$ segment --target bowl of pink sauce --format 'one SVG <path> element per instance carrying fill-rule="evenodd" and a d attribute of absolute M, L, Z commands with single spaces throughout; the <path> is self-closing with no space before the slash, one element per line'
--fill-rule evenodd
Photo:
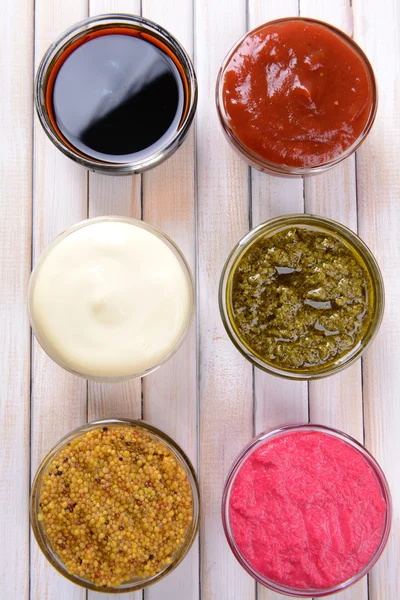
<path fill-rule="evenodd" d="M 285 426 L 260 434 L 247 445 L 233 464 L 225 485 L 222 503 L 222 519 L 227 540 L 236 558 L 251 576 L 266 587 L 283 594 L 301 597 L 321 597 L 343 590 L 356 582 L 369 572 L 383 551 L 389 535 L 392 515 L 390 491 L 384 473 L 372 455 L 358 442 L 342 432 L 322 426 L 306 424 Z"/>

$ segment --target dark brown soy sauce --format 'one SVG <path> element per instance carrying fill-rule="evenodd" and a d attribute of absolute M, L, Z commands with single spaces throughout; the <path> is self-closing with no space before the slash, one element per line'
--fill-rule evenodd
<path fill-rule="evenodd" d="M 56 124 L 66 139 L 83 154 L 108 162 L 121 163 L 142 160 L 164 147 L 173 137 L 179 127 L 184 108 L 184 89 L 179 71 L 173 60 L 157 46 L 139 37 L 114 33 L 99 36 L 84 43 L 71 53 L 62 65 L 56 77 L 53 92 L 53 107 Z"/>

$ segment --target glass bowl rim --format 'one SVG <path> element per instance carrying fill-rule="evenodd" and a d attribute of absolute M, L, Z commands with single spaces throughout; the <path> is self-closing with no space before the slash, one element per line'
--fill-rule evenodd
<path fill-rule="evenodd" d="M 293 380 L 303 380 L 307 381 L 327 377 L 343 370 L 355 362 L 371 344 L 378 332 L 383 318 L 385 303 L 384 283 L 380 268 L 373 253 L 359 235 L 341 223 L 330 218 L 304 213 L 291 213 L 271 218 L 259 224 L 243 236 L 234 246 L 227 258 L 221 273 L 218 296 L 220 315 L 227 334 L 238 351 L 255 366 L 273 375 Z M 368 328 L 364 336 L 354 348 L 337 362 L 333 362 L 326 367 L 318 370 L 302 371 L 287 370 L 268 363 L 255 355 L 249 347 L 241 341 L 229 315 L 227 297 L 228 283 L 240 259 L 247 251 L 251 244 L 256 242 L 258 238 L 265 234 L 271 234 L 285 228 L 300 226 L 319 228 L 336 237 L 359 254 L 363 261 L 370 277 L 374 293 L 374 311 Z"/>
<path fill-rule="evenodd" d="M 142 589 L 161 580 L 174 570 L 186 556 L 193 544 L 199 529 L 200 517 L 200 493 L 197 475 L 191 461 L 179 445 L 167 434 L 144 420 L 121 417 L 122 418 L 108 418 L 91 421 L 75 428 L 60 439 L 47 453 L 41 461 L 34 477 L 31 487 L 29 507 L 30 513 L 30 523 L 38 546 L 51 565 L 62 575 L 75 584 L 93 591 L 112 594 L 126 593 Z M 133 583 L 127 583 L 115 588 L 99 588 L 89 581 L 68 572 L 62 561 L 51 547 L 40 523 L 37 518 L 39 499 L 42 479 L 55 455 L 70 441 L 91 430 L 99 429 L 105 426 L 110 427 L 124 427 L 141 428 L 167 446 L 185 472 L 190 485 L 193 499 L 193 520 L 187 532 L 185 541 L 177 551 L 174 561 L 154 576 L 138 580 Z"/>
<path fill-rule="evenodd" d="M 197 79 L 192 60 L 182 44 L 168 31 L 156 22 L 141 16 L 125 13 L 106 13 L 89 17 L 79 21 L 61 33 L 48 48 L 44 54 L 37 68 L 34 85 L 34 98 L 36 110 L 39 120 L 46 134 L 56 147 L 66 156 L 90 170 L 111 175 L 129 175 L 141 173 L 158 165 L 168 158 L 176 151 L 186 138 L 195 115 L 198 98 L 198 90 Z M 173 137 L 160 149 L 148 156 L 139 160 L 122 163 L 113 163 L 94 158 L 70 148 L 54 128 L 49 117 L 44 96 L 48 78 L 56 60 L 75 41 L 93 30 L 111 27 L 115 25 L 130 27 L 134 29 L 141 29 L 161 40 L 172 52 L 180 64 L 185 75 L 187 85 L 188 103 L 186 115 Z"/>
<path fill-rule="evenodd" d="M 268 21 L 248 31 L 234 44 L 226 55 L 218 72 L 215 91 L 215 101 L 219 120 L 225 136 L 242 158 L 255 168 L 260 169 L 273 175 L 288 177 L 299 177 L 313 175 L 323 172 L 335 166 L 353 154 L 364 141 L 374 124 L 378 106 L 378 92 L 376 78 L 370 61 L 360 46 L 348 34 L 331 24 L 324 21 L 308 17 L 295 16 L 291 17 L 284 17 Z M 299 167 L 274 163 L 265 159 L 250 149 L 240 140 L 231 127 L 224 107 L 223 96 L 223 81 L 226 69 L 233 55 L 249 35 L 253 34 L 267 26 L 283 23 L 288 21 L 303 21 L 316 24 L 324 27 L 340 37 L 354 50 L 364 64 L 370 80 L 372 91 L 371 110 L 363 130 L 353 144 L 338 156 L 328 161 L 313 167 Z"/>
<path fill-rule="evenodd" d="M 313 423 L 298 423 L 294 424 L 286 424 L 270 428 L 254 437 L 240 452 L 234 460 L 225 482 L 221 505 L 221 513 L 224 532 L 229 546 L 236 559 L 252 578 L 265 587 L 275 592 L 290 596 L 309 598 L 315 598 L 324 597 L 345 590 L 357 582 L 369 572 L 380 558 L 386 546 L 390 533 L 392 521 L 392 500 L 389 485 L 383 470 L 375 458 L 364 445 L 348 434 L 335 428 Z M 230 527 L 229 506 L 230 496 L 236 477 L 251 454 L 265 443 L 282 435 L 298 432 L 299 431 L 315 431 L 329 435 L 346 443 L 359 452 L 372 470 L 380 487 L 386 505 L 385 522 L 380 543 L 372 558 L 359 572 L 349 579 L 328 589 L 306 589 L 292 588 L 266 578 L 255 570 L 247 561 L 238 548 Z"/>
<path fill-rule="evenodd" d="M 78 376 L 93 381 L 109 383 L 126 381 L 145 376 L 154 371 L 167 362 L 178 350 L 186 339 L 194 319 L 195 307 L 195 286 L 192 271 L 182 251 L 170 237 L 160 229 L 144 221 L 131 217 L 111 215 L 85 219 L 68 228 L 54 238 L 40 254 L 30 275 L 28 289 L 28 313 L 32 330 L 39 344 L 48 356 L 57 364 L 65 370 Z M 36 280 L 44 262 L 53 249 L 64 239 L 78 230 L 93 224 L 105 222 L 120 222 L 136 226 L 146 230 L 154 235 L 164 243 L 171 250 L 178 261 L 186 278 L 189 294 L 189 310 L 185 326 L 179 338 L 168 354 L 155 364 L 140 372 L 123 376 L 93 376 L 71 369 L 56 357 L 44 338 L 40 334 L 35 322 L 33 306 L 33 298 Z"/>

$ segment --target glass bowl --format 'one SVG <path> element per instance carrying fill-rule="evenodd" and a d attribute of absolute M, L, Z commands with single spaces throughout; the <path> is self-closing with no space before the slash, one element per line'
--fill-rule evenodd
<path fill-rule="evenodd" d="M 243 568 L 259 583 L 275 592 L 289 596 L 309 598 L 314 597 L 323 597 L 346 589 L 358 581 L 370 571 L 381 555 L 386 545 L 390 532 L 392 517 L 392 504 L 390 490 L 383 471 L 375 459 L 364 446 L 348 435 L 338 430 L 320 425 L 308 424 L 300 424 L 296 425 L 283 425 L 262 433 L 254 438 L 241 452 L 234 462 L 228 475 L 223 492 L 222 505 L 222 518 L 224 531 L 229 545 L 235 557 Z M 266 578 L 251 566 L 237 545 L 231 528 L 229 507 L 232 490 L 236 478 L 241 468 L 253 452 L 269 441 L 294 432 L 318 432 L 327 434 L 348 444 L 359 452 L 373 472 L 380 487 L 386 506 L 385 522 L 380 543 L 370 561 L 355 575 L 350 579 L 328 589 L 310 589 L 292 588 Z"/>
<path fill-rule="evenodd" d="M 255 366 L 269 373 L 289 379 L 306 380 L 316 379 L 328 376 L 338 372 L 349 366 L 360 357 L 370 344 L 376 335 L 382 320 L 384 311 L 384 286 L 382 276 L 376 260 L 370 250 L 359 236 L 343 225 L 333 220 L 318 216 L 303 214 L 293 214 L 278 217 L 262 223 L 247 234 L 237 243 L 228 257 L 221 274 L 219 290 L 219 305 L 221 317 L 227 333 L 237 349 Z M 237 267 L 241 259 L 253 244 L 263 237 L 273 235 L 289 227 L 295 227 L 306 228 L 335 236 L 354 253 L 369 275 L 372 288 L 372 316 L 368 326 L 361 340 L 348 352 L 335 361 L 311 370 L 293 369 L 285 368 L 269 363 L 253 351 L 241 338 L 235 325 L 231 300 L 233 279 Z"/>
<path fill-rule="evenodd" d="M 368 134 L 374 122 L 378 104 L 378 96 L 376 80 L 372 67 L 366 55 L 353 39 L 342 31 L 327 23 L 315 19 L 302 17 L 288 17 L 267 22 L 245 34 L 232 48 L 228 53 L 223 62 L 217 77 L 215 98 L 218 115 L 224 134 L 236 152 L 252 167 L 272 175 L 286 177 L 298 177 L 319 174 L 335 166 L 351 155 L 362 143 Z M 289 21 L 299 21 L 321 25 L 338 36 L 351 47 L 365 65 L 370 79 L 372 93 L 371 108 L 367 121 L 361 133 L 354 143 L 338 156 L 328 162 L 312 167 L 299 167 L 270 162 L 254 152 L 240 140 L 230 125 L 229 118 L 224 108 L 223 93 L 223 88 L 225 72 L 233 56 L 241 45 L 245 42 L 246 38 L 269 25 L 282 23 Z"/>
<path fill-rule="evenodd" d="M 142 221 L 133 218 L 113 216 L 91 218 L 80 222 L 62 233 L 51 242 L 42 253 L 37 261 L 30 278 L 28 293 L 28 309 L 32 329 L 38 342 L 51 359 L 64 369 L 74 374 L 89 380 L 104 382 L 119 382 L 145 376 L 157 369 L 171 358 L 181 346 L 187 335 L 193 320 L 195 307 L 195 301 L 194 282 L 190 268 L 183 254 L 176 244 L 164 233 L 160 230 Z M 117 222 L 130 224 L 144 229 L 156 236 L 170 249 L 180 264 L 187 283 L 189 296 L 189 308 L 186 323 L 181 334 L 169 351 L 156 363 L 141 371 L 125 375 L 108 376 L 92 375 L 78 370 L 74 370 L 64 363 L 55 350 L 41 332 L 39 325 L 36 321 L 33 306 L 33 301 L 36 282 L 42 266 L 48 256 L 56 246 L 68 236 L 80 229 L 87 227 L 93 224 L 106 222 Z"/>
<path fill-rule="evenodd" d="M 166 434 L 149 424 L 139 420 L 122 419 L 116 418 L 93 421 L 75 429 L 62 438 L 48 453 L 42 461 L 36 473 L 32 486 L 30 502 L 30 513 L 31 525 L 37 542 L 44 555 L 59 573 L 74 583 L 93 591 L 111 593 L 124 593 L 141 589 L 154 583 L 164 578 L 176 568 L 185 557 L 193 543 L 199 527 L 199 514 L 200 506 L 199 487 L 196 474 L 190 461 L 181 448 Z M 172 562 L 165 566 L 163 570 L 150 577 L 144 578 L 135 578 L 116 587 L 100 588 L 93 583 L 69 572 L 51 544 L 38 517 L 40 510 L 39 504 L 42 481 L 52 461 L 59 451 L 73 440 L 92 430 L 105 428 L 103 427 L 122 427 L 143 430 L 153 438 L 165 445 L 186 473 L 190 485 L 193 503 L 193 519 L 186 533 L 185 541 L 172 558 Z"/>
<path fill-rule="evenodd" d="M 195 114 L 197 103 L 197 81 L 193 65 L 189 56 L 181 44 L 166 30 L 159 25 L 143 17 L 126 14 L 106 14 L 88 18 L 74 25 L 63 33 L 48 49 L 42 59 L 37 72 L 34 93 L 37 113 L 41 124 L 50 139 L 60 151 L 76 162 L 93 171 L 113 175 L 125 175 L 140 173 L 158 165 L 168 158 L 176 151 L 186 138 Z M 162 49 L 174 62 L 180 73 L 184 87 L 185 103 L 182 118 L 176 133 L 158 150 L 132 162 L 118 163 L 94 158 L 78 150 L 66 139 L 57 126 L 53 112 L 52 95 L 55 79 L 64 61 L 77 47 L 107 30 L 112 31 L 133 31 L 132 35 L 137 34 Z"/>

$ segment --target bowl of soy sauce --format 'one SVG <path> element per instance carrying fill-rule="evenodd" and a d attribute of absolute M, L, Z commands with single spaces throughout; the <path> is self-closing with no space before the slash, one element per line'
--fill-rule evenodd
<path fill-rule="evenodd" d="M 90 170 L 112 175 L 140 173 L 159 164 L 172 155 L 185 139 L 194 117 L 197 103 L 197 81 L 193 65 L 185 49 L 170 33 L 156 23 L 138 16 L 123 14 L 108 14 L 89 18 L 78 23 L 66 31 L 49 47 L 38 68 L 35 85 L 35 103 L 40 122 L 52 142 L 66 155 Z"/>

